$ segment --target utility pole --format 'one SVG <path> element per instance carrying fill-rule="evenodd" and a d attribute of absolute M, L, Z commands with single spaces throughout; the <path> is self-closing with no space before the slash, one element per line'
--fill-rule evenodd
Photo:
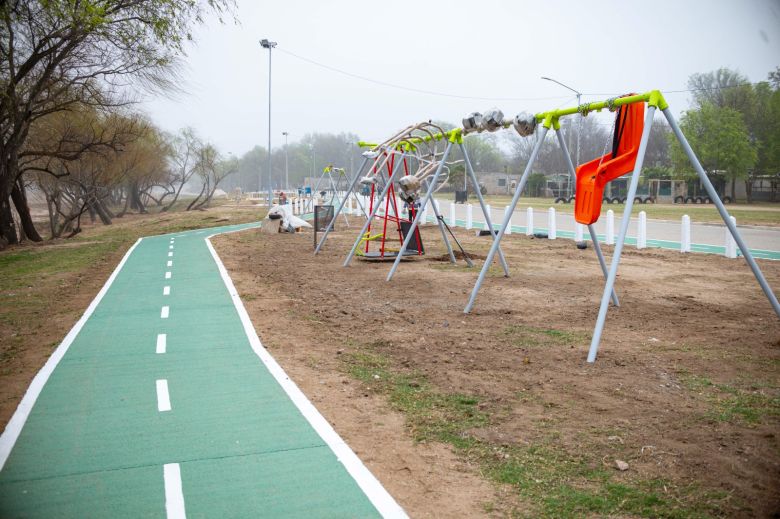
<path fill-rule="evenodd" d="M 271 175 L 272 167 L 271 144 L 271 84 L 272 86 L 271 77 L 272 70 L 271 63 L 272 50 L 278 43 L 265 39 L 261 39 L 260 43 L 262 47 L 268 49 L 269 53 L 268 70 L 269 71 L 268 78 L 268 159 L 268 188 L 267 203 L 269 210 L 272 203 L 272 194 Z"/>
<path fill-rule="evenodd" d="M 285 190 L 289 190 L 289 180 L 288 157 L 288 140 L 289 132 L 284 131 L 282 133 L 285 138 Z"/>
<path fill-rule="evenodd" d="M 578 119 L 576 148 L 575 165 L 577 167 L 580 163 L 580 141 L 582 118 L 582 114 Z M 577 90 L 566 85 L 554 79 L 546 77 L 542 77 L 541 79 L 550 81 L 555 83 L 575 93 L 577 98 L 577 102 L 578 108 L 581 104 L 581 97 L 582 93 Z M 571 191 L 572 180 L 576 182 L 576 178 L 569 181 L 568 197 L 570 198 L 572 194 Z"/>

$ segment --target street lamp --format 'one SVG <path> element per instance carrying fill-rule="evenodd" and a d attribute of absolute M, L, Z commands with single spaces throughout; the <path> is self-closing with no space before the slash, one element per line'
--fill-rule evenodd
<path fill-rule="evenodd" d="M 312 177 L 313 179 L 316 175 L 316 149 L 315 144 L 313 141 L 311 145 L 312 155 Z"/>
<path fill-rule="evenodd" d="M 285 138 L 285 189 L 289 191 L 289 179 L 288 156 L 288 140 L 289 132 L 282 132 L 282 134 Z"/>
<path fill-rule="evenodd" d="M 269 209 L 270 209 L 272 201 L 271 170 L 272 166 L 271 149 L 271 69 L 271 60 L 272 50 L 278 43 L 263 38 L 259 43 L 264 48 L 268 49 L 269 53 L 269 60 L 268 64 L 269 68 L 268 87 L 268 202 L 267 200 Z"/>
<path fill-rule="evenodd" d="M 541 77 L 541 79 L 550 81 L 555 83 L 575 93 L 577 97 L 577 103 L 579 108 L 581 101 L 581 97 L 582 93 L 554 79 L 546 77 Z M 576 154 L 575 161 L 578 166 L 580 162 L 580 141 L 581 127 L 582 115 L 578 118 L 577 139 L 576 150 Z M 571 195 L 571 182 L 570 180 L 568 192 L 570 198 Z"/>

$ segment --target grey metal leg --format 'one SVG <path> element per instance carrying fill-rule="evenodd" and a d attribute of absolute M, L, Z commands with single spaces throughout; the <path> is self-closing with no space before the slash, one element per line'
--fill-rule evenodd
<path fill-rule="evenodd" d="M 587 226 L 596 252 L 597 257 L 605 279 L 608 277 L 608 270 L 606 264 L 598 239 L 597 235 L 594 228 L 592 224 Z M 617 294 L 613 286 L 611 298 L 613 303 L 616 307 L 620 306 Z"/>
<path fill-rule="evenodd" d="M 396 174 L 398 171 L 401 160 L 396 161 L 388 181 L 377 200 L 377 202 L 363 226 L 354 244 L 343 265 L 345 267 L 349 265 L 366 231 L 379 209 L 390 188 L 393 184 Z"/>
<path fill-rule="evenodd" d="M 356 185 L 361 176 L 362 172 L 368 161 L 368 157 L 364 157 L 363 161 L 349 187 L 347 195 L 341 202 L 333 218 L 329 223 L 325 230 L 322 238 L 315 249 L 314 253 L 315 255 L 319 253 L 338 216 L 342 211 L 348 197 L 353 192 Z"/>
<path fill-rule="evenodd" d="M 433 209 L 436 219 L 438 227 L 442 235 L 442 238 L 446 246 L 451 263 L 455 264 L 457 262 L 452 248 L 444 226 L 443 217 L 440 212 L 439 209 L 435 203 L 432 204 Z"/>
<path fill-rule="evenodd" d="M 420 221 L 423 210 L 432 199 L 434 190 L 447 158 L 452 147 L 452 143 L 448 142 L 446 149 L 434 175 L 430 180 L 428 184 L 428 189 L 421 205 L 421 210 L 417 211 L 399 252 L 389 273 L 386 279 L 387 281 L 391 280 L 410 241 L 414 235 Z M 439 217 L 439 213 L 434 202 L 432 203 L 433 209 L 436 216 L 439 227 L 442 232 L 443 238 L 447 246 L 452 262 L 455 263 L 455 258 Z"/>
<path fill-rule="evenodd" d="M 497 251 L 500 245 L 500 242 L 511 219 L 514 210 L 518 202 L 526 183 L 531 170 L 546 136 L 548 128 L 542 125 L 527 165 L 517 187 L 510 206 L 510 211 L 506 213 L 501 227 L 498 234 L 494 240 L 485 262 L 473 289 L 469 300 L 463 312 L 468 314 L 473 307 L 476 297 L 490 267 Z"/>
<path fill-rule="evenodd" d="M 466 171 L 470 178 L 472 185 L 481 207 L 482 212 L 484 216 L 486 224 L 489 230 L 493 231 L 492 221 L 480 189 L 478 182 L 465 146 L 461 142 L 460 147 L 464 157 L 466 167 Z M 508 266 L 503 253 L 499 245 L 498 253 L 500 262 L 506 277 L 510 276 Z M 495 235 L 493 235 L 494 241 L 495 239 Z"/>
<path fill-rule="evenodd" d="M 576 179 L 576 170 L 571 160 L 565 140 L 560 130 L 556 130 L 556 135 L 567 165 L 571 178 Z M 608 273 L 606 265 L 595 230 L 593 229 L 592 225 L 588 225 L 588 227 L 601 268 L 605 278 L 607 277 Z M 613 288 L 612 295 L 612 301 L 614 305 L 619 307 L 619 301 L 615 291 Z"/>
<path fill-rule="evenodd" d="M 717 208 L 719 213 L 741 251 L 744 257 L 778 317 L 780 317 L 780 304 L 748 248 L 731 219 L 725 207 L 700 163 L 669 109 L 665 108 L 663 112 L 677 138 L 695 169 L 710 198 Z"/>
<path fill-rule="evenodd" d="M 646 150 L 655 111 L 656 107 L 650 106 L 647 111 L 642 135 L 636 161 L 630 182 L 623 216 L 617 242 L 614 251 L 602 298 L 599 312 L 588 355 L 587 362 L 591 363 L 595 362 L 610 300 L 612 294 L 622 251 L 630 220 L 633 203 L 636 193 L 640 174 Z"/>

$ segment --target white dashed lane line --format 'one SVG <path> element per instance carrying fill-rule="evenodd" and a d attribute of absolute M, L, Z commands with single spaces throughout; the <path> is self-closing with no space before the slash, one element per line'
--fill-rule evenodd
<path fill-rule="evenodd" d="M 181 478 L 180 467 L 178 463 L 170 463 L 163 466 L 165 492 L 166 514 L 168 519 L 185 519 L 186 515 Z"/>
<path fill-rule="evenodd" d="M 170 286 L 165 286 L 163 289 L 163 295 L 166 296 L 170 295 Z"/>
<path fill-rule="evenodd" d="M 156 354 L 162 354 L 166 353 L 167 343 L 167 334 L 158 334 L 156 344 Z"/>
<path fill-rule="evenodd" d="M 168 383 L 166 379 L 160 379 L 156 381 L 158 409 L 159 412 L 164 412 L 171 411 L 171 405 L 169 392 L 168 387 Z"/>
<path fill-rule="evenodd" d="M 161 315 L 160 315 L 162 319 L 167 319 L 169 316 L 169 306 L 163 306 L 161 309 Z"/>

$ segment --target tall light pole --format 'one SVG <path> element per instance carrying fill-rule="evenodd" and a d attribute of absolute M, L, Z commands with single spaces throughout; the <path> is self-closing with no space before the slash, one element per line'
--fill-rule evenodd
<path fill-rule="evenodd" d="M 313 179 L 316 175 L 316 148 L 314 143 L 313 141 L 311 146 L 312 152 L 312 177 Z"/>
<path fill-rule="evenodd" d="M 282 134 L 285 138 L 285 189 L 289 191 L 289 181 L 288 158 L 288 140 L 289 132 L 284 131 Z"/>
<path fill-rule="evenodd" d="M 268 49 L 269 53 L 268 70 L 269 70 L 268 83 L 268 158 L 268 198 L 267 203 L 270 210 L 272 200 L 271 172 L 272 170 L 271 143 L 271 69 L 271 62 L 272 50 L 278 43 L 265 39 L 260 40 L 260 45 L 264 48 Z"/>
<path fill-rule="evenodd" d="M 582 116 L 580 116 L 578 120 L 577 135 L 576 151 L 575 164 L 578 165 L 580 164 L 580 142 L 581 126 Z M 582 93 L 554 79 L 546 77 L 541 77 L 541 79 L 550 81 L 555 83 L 575 93 L 577 97 L 577 103 L 579 108 L 581 101 L 581 97 Z M 571 197 L 571 180 L 569 183 L 568 196 Z"/>

